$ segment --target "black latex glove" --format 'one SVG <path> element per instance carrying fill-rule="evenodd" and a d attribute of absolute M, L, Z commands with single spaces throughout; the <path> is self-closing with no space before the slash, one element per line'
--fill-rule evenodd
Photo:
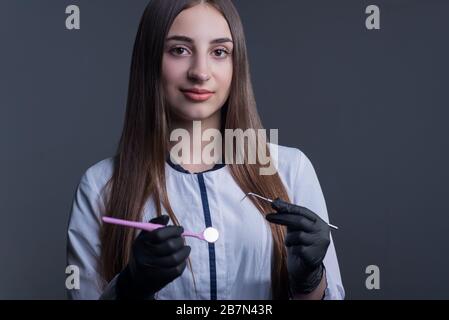
<path fill-rule="evenodd" d="M 330 226 L 316 214 L 307 208 L 288 203 L 278 198 L 272 202 L 272 207 L 278 212 L 266 215 L 266 218 L 269 222 L 287 226 L 287 233 L 285 239 L 285 244 L 287 247 L 287 264 L 289 276 L 291 293 L 310 293 L 319 285 L 323 276 L 324 268 L 323 261 L 330 243 Z"/>
<path fill-rule="evenodd" d="M 133 243 L 131 257 L 127 266 L 120 274 L 118 278 L 116 290 L 118 299 L 154 299 L 154 294 L 181 275 L 186 267 L 186 261 L 192 249 L 188 246 L 184 245 L 184 240 L 181 235 L 184 231 L 182 227 L 178 226 L 167 226 L 169 218 L 166 214 L 148 221 L 151 223 L 161 224 L 166 226 L 149 232 L 142 230 Z"/>

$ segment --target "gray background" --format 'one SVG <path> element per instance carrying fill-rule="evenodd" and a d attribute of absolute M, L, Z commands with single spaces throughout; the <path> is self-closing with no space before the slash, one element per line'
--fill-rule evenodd
<path fill-rule="evenodd" d="M 332 222 L 342 228 L 334 234 L 347 299 L 449 298 L 449 282 L 445 272 L 449 266 L 444 235 L 449 229 L 447 194 L 448 164 L 448 99 L 449 44 L 447 40 L 449 1 L 357 1 L 235 0 L 245 25 L 253 80 L 260 112 L 266 128 L 280 128 L 280 143 L 302 149 L 312 159 L 322 185 Z M 74 192 L 81 176 L 90 165 L 113 154 L 120 134 L 125 108 L 131 52 L 139 20 L 147 0 L 31 1 L 1 0 L 0 5 L 0 144 L 3 151 L 0 160 L 0 299 L 64 299 L 66 226 Z M 81 31 L 65 30 L 65 7 L 71 4 L 79 5 L 81 10 Z M 381 31 L 368 31 L 365 27 L 365 8 L 372 3 L 381 8 Z M 365 287 L 365 268 L 372 264 L 379 265 L 381 273 L 381 289 L 369 291 Z"/>

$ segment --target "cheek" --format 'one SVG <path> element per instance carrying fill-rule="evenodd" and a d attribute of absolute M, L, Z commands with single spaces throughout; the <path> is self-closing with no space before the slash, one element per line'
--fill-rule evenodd
<path fill-rule="evenodd" d="M 220 69 L 218 79 L 219 85 L 221 89 L 222 87 L 222 94 L 226 96 L 229 92 L 232 81 L 233 73 L 233 67 L 232 62 L 224 64 L 220 67 Z"/>
<path fill-rule="evenodd" d="M 183 80 L 184 68 L 185 68 L 182 63 L 175 61 L 172 59 L 165 59 L 163 60 L 162 69 L 162 77 L 164 84 L 166 88 L 179 85 L 182 81 Z"/>

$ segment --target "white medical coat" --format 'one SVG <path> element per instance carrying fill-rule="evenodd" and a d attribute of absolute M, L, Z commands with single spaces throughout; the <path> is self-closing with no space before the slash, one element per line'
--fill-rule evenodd
<path fill-rule="evenodd" d="M 186 230 L 200 232 L 207 226 L 212 226 L 220 231 L 220 239 L 212 245 L 194 238 L 185 238 L 191 249 L 190 255 L 196 286 L 195 292 L 191 272 L 187 267 L 182 276 L 170 283 L 156 294 L 156 299 L 231 299 L 235 300 L 258 299 L 271 299 L 271 259 L 273 250 L 271 233 L 268 223 L 249 199 L 241 200 L 245 195 L 233 179 L 227 166 L 222 165 L 204 173 L 192 174 L 168 161 L 165 168 L 168 194 L 171 205 L 180 223 Z M 115 284 L 117 277 L 106 284 L 99 274 L 99 259 L 101 248 L 99 233 L 104 206 L 105 192 L 103 188 L 113 173 L 113 158 L 108 158 L 93 165 L 83 175 L 75 194 L 68 227 L 67 250 L 67 264 L 79 267 L 80 288 L 67 291 L 69 299 L 113 299 L 115 295 Z M 278 146 L 278 163 L 277 168 L 281 178 L 293 203 L 309 208 L 327 222 L 329 221 L 325 200 L 313 166 L 305 154 L 298 149 Z M 343 299 L 345 294 L 342 282 L 334 243 L 332 238 L 324 260 L 327 282 L 324 299 Z M 142 221 L 147 221 L 156 216 L 153 200 L 149 199 L 144 207 Z"/>

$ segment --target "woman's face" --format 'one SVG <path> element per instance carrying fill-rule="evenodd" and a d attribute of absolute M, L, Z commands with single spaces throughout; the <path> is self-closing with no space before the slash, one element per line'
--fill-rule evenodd
<path fill-rule="evenodd" d="M 165 96 L 169 106 L 174 115 L 188 121 L 207 119 L 217 113 L 225 103 L 229 95 L 233 71 L 233 64 L 232 57 L 233 45 L 232 38 L 228 23 L 219 11 L 207 4 L 200 4 L 181 12 L 175 20 L 167 36 L 163 57 L 162 70 L 162 77 Z"/>

